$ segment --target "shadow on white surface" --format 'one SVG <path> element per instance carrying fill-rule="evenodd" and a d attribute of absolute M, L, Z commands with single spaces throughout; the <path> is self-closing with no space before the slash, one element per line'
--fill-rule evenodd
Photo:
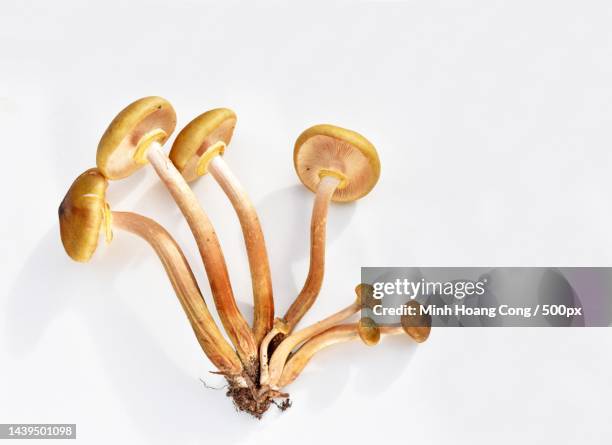
<path fill-rule="evenodd" d="M 113 283 L 121 272 L 127 270 L 139 253 L 133 251 L 131 256 L 121 249 L 109 249 L 105 254 L 114 257 L 97 268 L 75 263 L 66 258 L 56 228 L 52 228 L 40 241 L 26 262 L 9 295 L 6 316 L 6 333 L 7 349 L 16 356 L 24 356 L 33 352 L 48 326 L 64 311 L 71 310 L 82 315 L 96 349 L 100 364 L 122 405 L 148 443 L 190 443 L 202 438 L 213 440 L 223 437 L 224 443 L 232 443 L 247 436 L 257 422 L 243 414 L 236 414 L 224 391 L 208 390 L 197 380 L 187 375 L 174 364 L 147 329 L 123 302 Z M 98 284 L 104 284 L 104 295 L 91 297 L 86 290 Z M 39 280 L 31 280 L 32 276 L 38 276 Z"/>
<path fill-rule="evenodd" d="M 67 263 L 59 237 L 59 229 L 53 228 L 46 233 L 33 250 L 19 274 L 9 294 L 6 317 L 8 350 L 17 356 L 27 354 L 34 349 L 47 326 L 55 318 L 68 306 L 72 305 L 79 289 L 79 284 L 83 276 L 81 272 L 70 274 L 65 269 Z M 73 277 L 69 282 L 65 279 L 68 274 Z M 90 271 L 85 270 L 84 275 L 90 276 Z M 40 279 L 33 280 L 34 275 Z"/>
<path fill-rule="evenodd" d="M 373 347 L 369 347 L 361 353 L 358 360 L 353 360 L 358 363 L 354 387 L 355 386 L 358 392 L 369 397 L 375 397 L 392 388 L 399 379 L 406 375 L 406 370 L 412 361 L 417 350 L 417 346 L 415 342 L 403 335 L 383 338 L 379 344 Z"/>
<path fill-rule="evenodd" d="M 397 337 L 393 336 L 382 340 L 380 345 L 373 347 L 367 347 L 358 340 L 331 346 L 317 353 L 309 363 L 295 382 L 287 388 L 295 404 L 307 406 L 308 411 L 321 412 L 333 405 L 339 397 L 346 398 L 354 397 L 355 392 L 367 398 L 374 398 L 393 387 L 396 382 L 406 374 L 406 370 L 413 358 L 417 348 L 415 343 L 404 337 Z"/>
<path fill-rule="evenodd" d="M 163 444 L 174 443 L 193 443 L 205 438 L 214 441 L 222 439 L 224 443 L 232 443 L 249 435 L 251 429 L 256 426 L 256 422 L 245 415 L 234 413 L 234 409 L 223 388 L 218 390 L 209 389 L 177 367 L 146 329 L 138 323 L 138 319 L 120 300 L 112 295 L 110 299 L 83 306 L 87 322 L 96 333 L 92 336 L 106 373 L 122 400 L 122 405 L 149 443 Z M 222 387 L 222 381 L 215 376 L 205 375 L 201 377 L 212 386 Z"/>
<path fill-rule="evenodd" d="M 286 389 L 290 395 L 296 409 L 322 414 L 328 408 L 339 398 L 349 383 L 353 368 L 352 362 L 343 356 L 356 345 L 340 344 L 325 349 L 317 353 L 306 366 L 298 378 L 290 385 Z"/>

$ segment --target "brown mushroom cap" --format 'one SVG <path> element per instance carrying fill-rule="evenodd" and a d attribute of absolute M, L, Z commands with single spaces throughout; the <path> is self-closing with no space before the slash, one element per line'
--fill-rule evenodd
<path fill-rule="evenodd" d="M 422 314 L 420 309 L 422 306 L 417 300 L 412 300 L 405 304 L 408 307 L 414 307 L 416 312 L 414 316 L 406 314 L 401 316 L 401 323 L 402 327 L 407 334 L 417 342 L 420 343 L 425 342 L 430 335 L 432 320 L 430 315 Z"/>
<path fill-rule="evenodd" d="M 378 300 L 374 298 L 374 289 L 372 285 L 365 283 L 360 283 L 355 287 L 355 291 L 357 298 L 357 304 L 363 309 L 369 309 L 373 308 L 376 304 L 380 304 Z"/>
<path fill-rule="evenodd" d="M 199 177 L 198 170 L 198 164 L 201 157 L 209 148 L 218 142 L 222 142 L 227 145 L 230 143 L 237 120 L 237 116 L 232 110 L 225 108 L 217 108 L 206 112 L 193 119 L 188 125 L 183 128 L 177 136 L 170 152 L 169 157 L 177 168 L 183 175 L 187 181 L 193 181 Z"/>
<path fill-rule="evenodd" d="M 107 178 L 113 180 L 124 178 L 130 175 L 145 164 L 136 161 L 134 156 L 139 142 L 143 136 L 152 131 L 158 129 L 163 131 L 156 139 L 163 144 L 174 130 L 176 123 L 176 114 L 170 103 L 163 98 L 151 96 L 139 99 L 126 107 L 115 117 L 106 130 L 101 139 L 98 146 L 96 162 L 99 170 Z"/>
<path fill-rule="evenodd" d="M 380 340 L 380 330 L 377 324 L 371 318 L 365 317 L 361 318 L 357 326 L 358 333 L 360 337 L 364 344 L 371 346 L 376 345 Z"/>
<path fill-rule="evenodd" d="M 73 259 L 80 262 L 85 262 L 89 260 L 95 251 L 98 244 L 100 230 L 105 218 L 106 206 L 105 195 L 108 183 L 103 175 L 97 169 L 93 168 L 84 172 L 74 181 L 60 205 L 58 210 L 61 240 L 68 255 Z"/>
<path fill-rule="evenodd" d="M 322 175 L 328 174 L 344 179 L 332 197 L 332 201 L 345 202 L 357 200 L 370 192 L 377 182 L 380 175 L 380 163 L 376 149 L 366 138 L 356 132 L 331 125 L 316 125 L 304 131 L 297 139 L 294 150 L 294 166 L 301 181 L 311 191 L 315 192 Z"/>

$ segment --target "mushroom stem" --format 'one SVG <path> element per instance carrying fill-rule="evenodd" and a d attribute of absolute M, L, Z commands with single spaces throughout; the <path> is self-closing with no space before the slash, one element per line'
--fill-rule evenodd
<path fill-rule="evenodd" d="M 259 351 L 260 373 L 260 383 L 269 381 L 269 369 L 268 356 L 270 344 L 277 335 L 281 334 L 283 335 L 287 333 L 287 327 L 283 320 L 279 319 L 276 319 L 272 328 L 261 341 Z"/>
<path fill-rule="evenodd" d="M 282 388 L 293 382 L 299 375 L 316 353 L 329 346 L 354 340 L 360 338 L 357 323 L 349 323 L 335 326 L 313 337 L 302 345 L 289 359 L 286 364 L 278 381 L 277 388 Z M 404 329 L 400 326 L 379 326 L 381 336 L 388 336 L 405 334 Z"/>
<path fill-rule="evenodd" d="M 175 292 L 187 316 L 198 341 L 204 352 L 214 365 L 229 378 L 241 376 L 243 367 L 238 357 L 233 349 L 225 339 L 214 321 L 202 296 L 192 271 L 183 253 L 177 243 L 163 227 L 151 219 L 134 213 L 124 212 L 112 212 L 112 226 L 134 234 L 140 237 L 150 244 L 160 259 Z"/>
<path fill-rule="evenodd" d="M 302 289 L 285 315 L 284 319 L 288 326 L 290 332 L 313 304 L 317 297 L 321 288 L 324 275 L 326 229 L 328 209 L 332 196 L 341 183 L 341 179 L 335 176 L 323 176 L 320 180 L 318 185 L 314 202 L 311 220 L 311 238 L 310 261 L 309 271 L 306 280 Z"/>
<path fill-rule="evenodd" d="M 314 324 L 296 332 L 285 338 L 279 345 L 272 355 L 269 366 L 269 374 L 266 381 L 261 381 L 261 385 L 267 385 L 274 389 L 278 389 L 277 385 L 289 356 L 292 351 L 299 345 L 310 338 L 315 336 L 344 321 L 360 310 L 360 301 L 356 301 L 345 308 L 326 318 Z"/>
<path fill-rule="evenodd" d="M 320 334 L 312 338 L 300 347 L 287 362 L 278 381 L 278 387 L 281 388 L 290 384 L 296 379 L 312 358 L 317 352 L 329 346 L 339 343 L 347 342 L 359 338 L 356 322 L 351 324 L 347 324 L 335 326 Z"/>
<path fill-rule="evenodd" d="M 186 181 L 167 156 L 158 142 L 154 141 L 150 145 L 146 153 L 147 158 L 167 188 L 185 217 L 197 244 L 209 280 L 212 293 L 220 318 L 225 329 L 239 356 L 250 374 L 257 361 L 257 347 L 252 331 L 236 305 L 224 257 L 217 236 L 209 219 Z"/>
<path fill-rule="evenodd" d="M 242 186 L 222 157 L 216 154 L 209 164 L 207 168 L 229 199 L 238 217 L 242 230 L 248 258 L 252 281 L 254 303 L 253 333 L 258 346 L 266 334 L 272 329 L 274 317 L 274 305 L 272 284 L 268 257 L 263 232 L 255 209 Z"/>

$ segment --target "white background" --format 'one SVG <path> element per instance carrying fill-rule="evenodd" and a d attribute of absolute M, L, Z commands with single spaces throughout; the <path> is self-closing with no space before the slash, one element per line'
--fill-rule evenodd
<path fill-rule="evenodd" d="M 307 268 L 309 214 L 312 195 L 299 184 L 292 165 L 292 143 L 302 130 L 315 123 L 332 123 L 360 131 L 379 148 L 383 174 L 373 193 L 353 205 L 334 205 L 330 213 L 327 274 L 322 295 L 305 321 L 314 321 L 351 301 L 361 265 L 468 266 L 472 265 L 612 266 L 610 195 L 612 148 L 612 7 L 608 1 L 437 1 L 398 3 L 252 4 L 152 1 L 117 2 L 5 1 L 0 5 L 0 129 L 3 144 L 0 303 L 0 422 L 77 422 L 79 443 L 184 444 L 379 442 L 444 444 L 610 443 L 610 377 L 612 333 L 609 329 L 439 329 L 418 349 L 404 339 L 390 339 L 372 350 L 354 343 L 321 352 L 290 390 L 295 405 L 282 415 L 273 409 L 261 422 L 237 413 L 221 391 L 206 390 L 198 379 L 220 385 L 197 344 L 157 259 L 141 240 L 118 231 L 111 246 L 101 245 L 91 264 L 77 264 L 66 258 L 59 240 L 56 210 L 72 179 L 94 164 L 97 141 L 114 115 L 132 100 L 147 95 L 163 95 L 176 106 L 180 128 L 199 113 L 219 105 L 234 108 L 240 119 L 226 157 L 258 207 L 269 247 L 278 311 L 283 313 L 302 284 Z M 183 220 L 152 171 L 142 170 L 127 180 L 111 184 L 108 198 L 115 210 L 133 210 L 154 217 L 167 227 L 184 247 L 209 301 L 210 296 L 194 243 Z M 250 279 L 236 216 L 210 176 L 195 183 L 195 191 L 217 227 L 242 309 L 249 311 Z"/>

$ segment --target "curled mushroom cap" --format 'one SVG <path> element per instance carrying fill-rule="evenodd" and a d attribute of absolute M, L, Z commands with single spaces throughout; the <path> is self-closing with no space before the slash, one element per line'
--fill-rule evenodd
<path fill-rule="evenodd" d="M 139 153 L 144 153 L 151 142 L 156 141 L 163 144 L 174 130 L 176 123 L 176 114 L 170 103 L 161 97 L 152 96 L 139 99 L 126 107 L 114 118 L 100 140 L 97 152 L 97 165 L 99 169 L 106 178 L 113 180 L 124 178 L 132 174 L 146 163 L 145 155 L 139 156 Z"/>
<path fill-rule="evenodd" d="M 237 120 L 236 114 L 232 110 L 225 108 L 217 108 L 206 112 L 192 120 L 177 136 L 169 155 L 171 160 L 187 181 L 192 181 L 207 173 L 206 165 L 216 154 L 223 153 L 225 146 L 230 143 Z"/>
<path fill-rule="evenodd" d="M 58 210 L 61 239 L 66 252 L 74 261 L 88 262 L 97 248 L 101 226 L 106 222 L 106 227 L 110 229 L 108 208 L 105 199 L 105 195 L 108 184 L 104 176 L 97 169 L 93 168 L 81 174 L 72 184 L 60 205 Z M 106 239 L 110 239 L 110 231 L 108 230 Z"/>
<path fill-rule="evenodd" d="M 358 133 L 350 130 L 331 125 L 316 125 L 304 131 L 297 139 L 294 150 L 294 166 L 301 181 L 311 191 L 315 192 L 322 176 L 334 176 L 340 179 L 341 183 L 332 196 L 332 201 L 347 202 L 357 200 L 370 192 L 377 182 L 380 175 L 380 163 L 376 149 L 367 139 Z"/>
<path fill-rule="evenodd" d="M 372 285 L 364 283 L 362 283 L 356 286 L 355 290 L 358 300 L 357 300 L 360 305 L 362 309 L 366 309 L 371 308 L 380 303 L 378 300 L 374 298 L 374 289 Z"/>
<path fill-rule="evenodd" d="M 365 317 L 361 318 L 357 326 L 357 330 L 360 337 L 364 344 L 371 346 L 376 345 L 380 340 L 381 332 L 380 334 L 380 329 L 376 323 L 371 318 Z"/>
<path fill-rule="evenodd" d="M 404 331 L 407 334 L 417 342 L 420 343 L 426 341 L 430 334 L 432 322 L 431 315 L 423 314 L 421 312 L 422 305 L 417 300 L 412 300 L 405 305 L 414 308 L 414 315 L 404 314 L 401 318 L 401 324 Z"/>

